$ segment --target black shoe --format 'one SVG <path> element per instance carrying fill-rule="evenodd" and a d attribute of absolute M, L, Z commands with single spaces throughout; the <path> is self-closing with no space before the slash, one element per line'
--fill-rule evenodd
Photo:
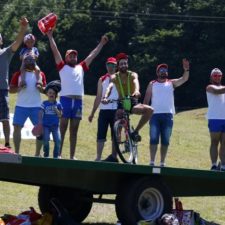
<path fill-rule="evenodd" d="M 215 165 L 213 165 L 210 170 L 214 171 L 218 171 L 218 167 Z"/>
<path fill-rule="evenodd" d="M 10 148 L 11 148 L 10 144 L 9 143 L 5 143 L 5 147 Z"/>
<path fill-rule="evenodd" d="M 134 140 L 132 141 L 139 142 L 141 141 L 141 137 L 138 133 L 137 131 L 133 131 L 131 134 L 131 138 Z"/>
<path fill-rule="evenodd" d="M 118 163 L 119 162 L 117 158 L 116 158 L 111 155 L 110 155 L 105 159 L 101 161 L 107 162 L 111 162 Z"/>

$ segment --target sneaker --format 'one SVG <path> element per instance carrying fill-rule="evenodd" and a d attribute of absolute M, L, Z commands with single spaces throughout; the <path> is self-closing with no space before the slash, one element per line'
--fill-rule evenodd
<path fill-rule="evenodd" d="M 155 166 L 154 162 L 150 162 L 149 166 L 150 165 L 151 166 Z"/>
<path fill-rule="evenodd" d="M 101 161 L 107 162 L 111 162 L 118 163 L 119 162 L 117 158 L 116 158 L 111 155 L 110 155 L 105 159 Z"/>
<path fill-rule="evenodd" d="M 218 171 L 218 169 L 217 165 L 212 165 L 211 169 L 210 170 L 214 171 Z"/>
<path fill-rule="evenodd" d="M 138 133 L 137 131 L 133 131 L 131 134 L 131 138 L 134 140 L 132 141 L 139 142 L 141 141 L 141 137 Z"/>

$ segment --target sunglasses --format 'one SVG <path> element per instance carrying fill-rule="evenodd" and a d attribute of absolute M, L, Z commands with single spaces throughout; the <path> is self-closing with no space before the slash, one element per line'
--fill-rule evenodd
<path fill-rule="evenodd" d="M 221 78 L 222 76 L 222 74 L 212 74 L 211 76 L 215 78 Z"/>
<path fill-rule="evenodd" d="M 159 71 L 160 73 L 164 73 L 168 72 L 168 69 L 166 68 L 160 68 Z"/>
<path fill-rule="evenodd" d="M 114 67 L 112 68 L 116 67 L 116 64 L 110 63 L 105 64 L 108 66 L 106 67 Z"/>

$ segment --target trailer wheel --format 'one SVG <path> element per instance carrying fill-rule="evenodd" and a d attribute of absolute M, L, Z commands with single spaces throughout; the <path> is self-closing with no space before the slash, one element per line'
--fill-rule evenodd
<path fill-rule="evenodd" d="M 160 217 L 163 214 L 167 212 L 171 212 L 172 208 L 172 196 L 167 186 L 160 181 L 153 178 L 145 177 L 138 180 L 127 182 L 121 189 L 117 194 L 116 199 L 116 210 L 117 216 L 121 223 L 125 225 L 136 225 L 139 220 L 153 220 Z"/>
<path fill-rule="evenodd" d="M 39 207 L 42 213 L 49 212 L 51 212 L 51 208 L 50 201 L 53 197 L 54 198 L 58 199 L 67 210 L 76 222 L 82 222 L 88 215 L 92 207 L 93 199 L 93 194 L 82 190 L 80 190 L 69 188 L 54 187 L 42 186 L 39 190 L 38 199 Z"/>

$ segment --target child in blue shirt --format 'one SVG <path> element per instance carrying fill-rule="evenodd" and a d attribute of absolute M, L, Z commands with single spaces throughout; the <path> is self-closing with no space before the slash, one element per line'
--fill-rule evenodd
<path fill-rule="evenodd" d="M 24 46 L 21 50 L 19 54 L 21 59 L 22 63 L 20 70 L 21 72 L 21 76 L 20 87 L 26 87 L 25 74 L 25 72 L 23 64 L 23 60 L 26 55 L 32 55 L 34 58 L 36 62 L 39 56 L 39 52 L 37 48 L 35 46 L 34 48 L 35 42 L 35 38 L 33 34 L 27 34 L 24 38 Z M 40 68 L 39 68 L 36 63 L 35 68 L 35 72 L 37 83 L 37 87 L 41 87 L 42 85 L 42 79 L 40 73 Z"/>
<path fill-rule="evenodd" d="M 54 144 L 53 156 L 54 158 L 58 158 L 60 149 L 61 141 L 61 137 L 59 127 L 59 119 L 62 115 L 62 104 L 56 101 L 58 92 L 59 90 L 53 86 L 48 86 L 47 84 L 45 91 L 46 94 L 48 98 L 48 100 L 42 102 L 41 108 L 39 116 L 39 123 L 41 123 L 43 127 L 43 143 L 44 157 L 49 157 L 49 146 L 50 134 L 52 133 Z"/>

